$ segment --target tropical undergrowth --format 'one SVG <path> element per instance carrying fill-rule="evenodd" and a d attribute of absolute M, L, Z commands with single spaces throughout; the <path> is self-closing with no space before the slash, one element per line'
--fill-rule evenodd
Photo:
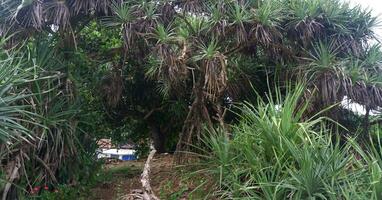
<path fill-rule="evenodd" d="M 86 138 L 89 121 L 84 120 L 81 103 L 75 93 L 72 77 L 69 77 L 70 71 L 67 63 L 60 61 L 62 54 L 58 53 L 52 48 L 53 40 L 36 39 L 25 44 L 9 49 L 0 47 L 0 156 L 0 186 L 3 199 L 16 199 L 26 196 L 38 196 L 43 192 L 53 192 L 62 184 L 74 185 L 90 179 L 99 165 L 94 160 L 93 149 L 83 146 L 82 143 L 91 143 Z M 7 38 L 1 38 L 0 42 L 5 42 Z"/>
<path fill-rule="evenodd" d="M 281 95 L 280 90 L 274 95 L 268 95 L 267 100 L 259 99 L 257 104 L 245 103 L 239 106 L 241 111 L 239 115 L 241 121 L 232 127 L 231 136 L 228 136 L 220 131 L 210 134 L 203 139 L 204 147 L 199 155 L 201 160 L 196 166 L 200 169 L 193 173 L 206 175 L 208 177 L 204 185 L 212 185 L 210 195 L 224 199 L 381 199 L 381 161 L 382 149 L 380 145 L 380 132 L 376 129 L 374 136 L 369 143 L 359 145 L 355 138 L 347 138 L 346 142 L 340 142 L 335 132 L 327 128 L 326 123 L 330 119 L 318 117 L 306 118 L 304 112 L 308 103 L 300 103 L 299 100 L 305 88 L 301 85 L 292 90 L 288 89 L 285 96 Z"/>

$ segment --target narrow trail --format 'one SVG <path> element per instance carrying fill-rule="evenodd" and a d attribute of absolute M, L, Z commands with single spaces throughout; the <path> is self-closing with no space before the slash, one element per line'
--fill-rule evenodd
<path fill-rule="evenodd" d="M 145 163 L 145 159 L 142 160 L 113 163 L 105 165 L 104 168 L 105 172 L 110 173 L 110 180 L 104 182 L 91 189 L 90 193 L 87 199 L 98 200 L 114 200 L 123 199 L 123 197 L 135 190 L 142 188 L 140 177 L 142 171 Z M 151 172 L 150 177 L 151 181 L 151 185 L 155 194 L 162 199 L 167 199 L 167 197 L 172 197 L 169 199 L 188 199 L 185 198 L 187 191 L 181 182 L 175 171 L 173 164 L 173 159 L 172 155 L 156 155 L 152 161 L 151 166 Z"/>

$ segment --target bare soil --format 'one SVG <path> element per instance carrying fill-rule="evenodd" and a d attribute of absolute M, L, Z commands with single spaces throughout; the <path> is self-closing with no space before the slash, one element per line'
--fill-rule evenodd
<path fill-rule="evenodd" d="M 132 193 L 134 190 L 141 189 L 140 175 L 142 171 L 145 161 L 144 159 L 136 161 L 129 161 L 113 163 L 105 165 L 104 168 L 105 172 L 110 172 L 111 176 L 112 176 L 110 180 L 101 183 L 92 189 L 88 197 L 89 200 L 115 200 L 122 199 L 128 194 Z M 150 172 L 151 185 L 156 195 L 162 199 L 188 199 L 188 193 L 192 190 L 190 184 L 182 180 L 182 171 L 173 166 L 173 155 L 158 155 L 151 161 L 151 174 Z"/>

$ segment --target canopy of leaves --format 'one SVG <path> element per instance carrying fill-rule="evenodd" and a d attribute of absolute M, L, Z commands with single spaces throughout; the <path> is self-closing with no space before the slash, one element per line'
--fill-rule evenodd
<path fill-rule="evenodd" d="M 35 106 L 33 112 L 56 120 L 42 120 L 34 123 L 42 124 L 45 131 L 39 131 L 37 135 L 46 137 L 46 142 L 50 133 L 60 133 L 61 129 L 70 127 L 66 139 L 73 135 L 74 127 L 67 124 L 78 122 L 78 109 L 74 108 L 76 100 L 85 105 L 86 115 L 83 119 L 96 118 L 98 130 L 108 131 L 109 127 L 100 128 L 107 119 L 111 120 L 113 125 L 129 124 L 133 127 L 147 127 L 141 135 L 147 138 L 149 130 L 152 138 L 159 138 L 158 149 L 164 140 L 178 140 L 177 147 L 178 152 L 188 150 L 189 144 L 200 140 L 203 128 L 212 130 L 219 125 L 228 135 L 229 131 L 227 124 L 235 121 L 228 109 L 232 103 L 252 98 L 248 91 L 255 87 L 259 96 L 265 98 L 264 92 L 276 85 L 284 86 L 286 82 L 306 82 L 307 88 L 304 92 L 303 99 L 310 99 L 312 104 L 305 110 L 304 116 L 313 116 L 322 109 L 342 101 L 345 97 L 370 109 L 379 109 L 382 105 L 381 66 L 382 56 L 379 44 L 371 45 L 368 41 L 374 38 L 373 28 L 378 25 L 378 19 L 359 6 L 353 7 L 340 0 L 159 0 L 152 1 L 147 0 L 2 0 L 0 6 L 0 36 L 7 39 L 1 50 L 9 52 L 20 48 L 18 55 L 6 57 L 4 64 L 15 66 L 8 74 L 18 69 L 12 58 L 20 56 L 24 67 L 38 66 L 37 77 L 41 74 L 56 77 L 51 80 L 35 81 L 30 86 L 34 101 L 27 101 L 22 105 Z M 5 109 L 9 129 L 18 130 L 25 141 L 31 134 L 26 131 L 32 129 L 12 123 L 13 113 Z M 11 94 L 11 98 L 23 97 L 24 93 L 18 91 Z M 6 140 L 16 136 L 8 132 L 2 134 Z M 74 144 L 64 140 L 62 136 L 57 144 Z M 337 112 L 329 112 L 330 117 L 340 117 Z M 64 153 L 55 151 L 61 161 Z M 65 153 L 75 153 L 74 149 L 70 148 Z M 91 127 L 85 125 L 83 129 L 93 131 Z M 14 105 L 10 99 L 5 105 Z M 0 92 L 8 91 L 7 85 Z M 23 113 L 25 108 L 17 107 Z"/>

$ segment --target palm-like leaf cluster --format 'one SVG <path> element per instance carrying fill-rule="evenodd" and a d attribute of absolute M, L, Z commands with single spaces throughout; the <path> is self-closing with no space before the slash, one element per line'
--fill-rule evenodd
<path fill-rule="evenodd" d="M 19 71 L 19 65 L 20 63 L 16 61 L 17 59 L 10 57 L 6 54 L 5 55 L 1 55 L 2 59 L 1 64 L 0 80 L 1 78 L 0 92 L 1 90 L 0 96 L 1 102 L 0 111 L 1 115 L 0 126 L 0 139 L 2 143 L 6 143 L 10 140 L 16 140 L 29 141 L 33 138 L 30 132 L 21 124 L 19 122 L 24 120 L 23 116 L 28 116 L 27 107 L 23 105 L 17 105 L 17 102 L 23 99 L 28 96 L 22 91 L 14 91 L 13 86 L 18 84 L 22 84 L 23 80 L 23 75 Z"/>
<path fill-rule="evenodd" d="M 34 186 L 44 184 L 48 185 L 74 181 L 74 177 L 66 174 L 63 179 L 62 175 L 75 168 L 78 161 L 77 155 L 79 154 L 77 136 L 78 129 L 77 127 L 78 121 L 76 117 L 79 111 L 72 93 L 72 87 L 62 71 L 60 64 L 57 60 L 51 58 L 56 56 L 46 41 L 38 41 L 29 49 L 0 50 L 0 56 L 2 57 L 0 75 L 1 79 L 0 84 L 0 148 L 1 172 L 7 172 L 2 194 L 4 199 L 14 199 L 16 190 L 10 188 L 20 187 L 25 191 L 31 192 Z"/>
<path fill-rule="evenodd" d="M 201 162 L 194 165 L 198 169 L 195 174 L 209 177 L 201 181 L 200 189 L 206 188 L 211 191 L 210 195 L 226 199 L 358 199 L 379 199 L 381 194 L 381 178 L 380 173 L 381 165 L 380 131 L 375 132 L 377 138 L 371 140 L 368 149 L 361 148 L 354 139 L 349 138 L 346 144 L 341 145 L 332 139 L 324 125 L 326 118 L 321 118 L 302 120 L 304 110 L 309 106 L 305 103 L 300 105 L 299 100 L 305 88 L 299 85 L 293 90 L 288 89 L 285 96 L 281 95 L 280 90 L 276 90 L 276 95 L 269 94 L 267 102 L 260 98 L 255 106 L 247 102 L 239 107 L 242 111 L 239 123 L 233 126 L 234 139 L 230 139 L 220 132 L 212 132 L 203 139 L 204 148 L 199 148 Z"/>
<path fill-rule="evenodd" d="M 281 0 L 259 1 L 246 0 L 182 1 L 175 0 L 155 1 L 48 0 L 41 1 L 29 0 L 16 5 L 7 1 L 2 2 L 1 13 L 14 12 L 13 17 L 5 19 L 1 24 L 14 24 L 14 29 L 33 29 L 39 31 L 51 30 L 51 25 L 56 25 L 63 30 L 85 24 L 87 18 L 99 19 L 104 26 L 121 28 L 121 38 L 124 42 L 122 66 L 132 60 L 138 60 L 152 80 L 157 81 L 159 89 L 166 98 L 180 98 L 187 97 L 191 105 L 183 130 L 187 132 L 181 135 L 182 142 L 191 142 L 194 135 L 199 135 L 203 123 L 207 123 L 210 128 L 217 121 L 224 121 L 223 111 L 220 107 L 222 97 L 232 89 L 231 85 L 241 85 L 227 79 L 234 74 L 247 82 L 251 80 L 239 66 L 235 68 L 229 65 L 234 58 L 247 56 L 259 62 L 254 64 L 264 67 L 267 75 L 275 75 L 282 80 L 307 78 L 310 92 L 314 90 L 316 109 L 341 101 L 345 96 L 370 108 L 380 107 L 382 101 L 378 75 L 380 58 L 378 48 L 370 47 L 367 41 L 374 37 L 373 29 L 378 23 L 369 10 L 363 10 L 359 6 L 353 7 L 339 0 Z M 68 37 L 63 31 L 61 37 Z M 277 73 L 281 71 L 281 77 Z"/>

